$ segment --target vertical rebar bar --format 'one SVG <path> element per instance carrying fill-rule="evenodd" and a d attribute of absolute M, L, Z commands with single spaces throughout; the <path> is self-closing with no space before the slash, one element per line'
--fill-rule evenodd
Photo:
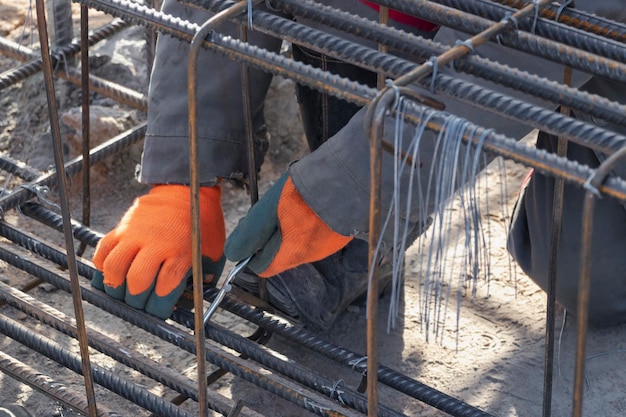
<path fill-rule="evenodd" d="M 244 116 L 246 135 L 246 147 L 248 167 L 248 184 L 250 196 L 250 205 L 253 206 L 257 202 L 259 197 L 258 188 L 258 182 L 254 125 L 252 110 L 252 105 L 250 97 L 251 92 L 249 64 L 241 62 L 242 97 Z M 259 291 L 259 297 L 267 302 L 268 298 L 267 280 L 258 277 Z M 239 24 L 239 34 L 241 42 L 248 42 L 248 30 L 245 25 Z M 271 335 L 263 329 L 258 328 L 253 336 L 255 339 L 261 337 L 268 340 Z M 252 23 L 252 16 L 248 16 L 248 22 Z M 252 9 L 248 7 L 248 12 L 251 13 Z M 259 3 L 257 1 L 252 3 Z"/>
<path fill-rule="evenodd" d="M 560 246 L 561 230 L 563 214 L 563 207 L 564 189 L 565 181 L 561 178 L 557 178 L 555 182 L 553 194 L 553 203 L 551 217 L 550 246 L 550 260 L 548 277 L 546 321 L 544 368 L 543 406 L 542 417 L 550 417 L 552 400 L 553 380 L 554 350 L 556 327 L 555 319 L 556 311 L 556 286 L 558 266 L 558 255 Z M 557 140 L 557 156 L 567 157 L 567 140 L 560 136 Z M 563 84 L 570 86 L 572 81 L 572 71 L 571 67 L 564 67 L 563 76 Z M 569 116 L 571 110 L 567 107 L 561 106 L 561 114 Z"/>
<path fill-rule="evenodd" d="M 572 417 L 581 417 L 583 412 L 584 378 L 586 354 L 586 344 L 588 325 L 588 315 L 591 285 L 591 270 L 592 262 L 591 247 L 593 240 L 593 215 L 595 207 L 595 203 L 599 193 L 599 189 L 613 168 L 626 157 L 626 148 L 622 148 L 603 162 L 586 184 L 586 191 L 583 205 L 580 268 L 577 311 L 577 335 L 572 413 Z"/>
<path fill-rule="evenodd" d="M 395 96 L 382 93 L 368 107 L 366 115 L 366 123 L 370 145 L 370 181 L 368 261 L 369 267 L 366 320 L 367 340 L 366 348 L 367 360 L 367 383 L 368 405 L 368 417 L 376 417 L 378 404 L 378 393 L 377 389 L 378 377 L 378 300 L 379 294 L 378 271 L 378 255 L 376 250 L 380 235 L 381 220 L 382 150 L 381 141 L 383 136 L 384 124 L 384 117 Z"/>
<path fill-rule="evenodd" d="M 209 18 L 198 30 L 191 41 L 188 60 L 188 91 L 190 179 L 192 238 L 192 266 L 194 294 L 194 310 L 199 313 L 203 311 L 203 280 L 201 242 L 200 207 L 199 198 L 199 159 L 197 145 L 197 86 L 198 60 L 200 49 L 205 39 L 219 23 L 230 17 L 243 11 L 247 6 L 246 2 L 239 2 Z M 203 314 L 195 314 L 195 331 L 198 383 L 198 393 L 199 417 L 207 417 L 208 409 L 206 369 L 206 359 L 204 353 L 204 347 L 206 343 L 203 318 Z"/>
<path fill-rule="evenodd" d="M 90 175 L 90 163 L 89 159 L 90 145 L 90 96 L 89 63 L 88 34 L 89 27 L 88 18 L 88 7 L 85 5 L 80 5 L 80 32 L 81 52 L 80 56 L 81 66 L 81 89 L 82 95 L 81 99 L 82 115 L 82 154 L 83 158 L 82 181 L 83 198 L 82 203 L 82 223 L 86 226 L 90 225 L 91 200 Z M 81 242 L 76 255 L 82 256 L 87 246 L 85 242 Z"/>
<path fill-rule="evenodd" d="M 60 129 L 55 94 L 52 65 L 49 46 L 48 42 L 44 0 L 36 0 L 38 29 L 42 59 L 44 82 L 46 90 L 48 110 L 50 121 L 56 171 L 58 175 L 59 194 L 61 209 L 64 221 L 64 233 L 66 249 L 68 256 L 68 269 L 71 283 L 73 303 L 76 319 L 84 379 L 90 417 L 97 417 L 97 411 L 92 371 L 90 361 L 88 344 L 78 277 L 76 260 L 72 233 L 68 193 L 65 174 Z"/>

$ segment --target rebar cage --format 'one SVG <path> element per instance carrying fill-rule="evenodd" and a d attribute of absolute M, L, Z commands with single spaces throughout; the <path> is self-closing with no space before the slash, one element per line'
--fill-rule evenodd
<path fill-rule="evenodd" d="M 4 154 L 0 158 L 1 169 L 19 184 L 1 195 L 0 206 L 5 216 L 15 211 L 64 234 L 64 244 L 53 243 L 7 221 L 0 222 L 0 259 L 31 277 L 16 284 L 0 282 L 0 298 L 5 305 L 0 320 L 0 332 L 50 361 L 33 365 L 0 350 L 0 369 L 20 384 L 29 386 L 67 409 L 91 416 L 122 415 L 111 396 L 129 401 L 129 407 L 159 416 L 260 415 L 244 405 L 253 399 L 230 400 L 212 388 L 230 373 L 232 380 L 244 380 L 308 413 L 324 416 L 379 416 L 423 415 L 488 416 L 489 412 L 419 381 L 419 377 L 385 366 L 385 358 L 378 358 L 378 288 L 370 288 L 364 350 L 356 352 L 251 304 L 249 299 L 228 293 L 219 304 L 226 321 L 215 320 L 206 325 L 193 313 L 214 301 L 219 289 L 211 288 L 195 292 L 193 305 L 179 309 L 164 322 L 107 297 L 88 285 L 95 272 L 92 263 L 80 256 L 87 246 L 95 246 L 102 234 L 71 218 L 67 186 L 71 178 L 83 173 L 83 219 L 89 219 L 89 168 L 142 140 L 146 124 L 140 124 L 98 146 L 83 145 L 82 155 L 64 164 L 55 87 L 60 78 L 81 87 L 83 111 L 88 115 L 90 93 L 105 96 L 139 112 L 146 112 L 146 97 L 136 90 L 88 73 L 88 48 L 126 28 L 136 26 L 191 42 L 194 48 L 206 48 L 243 63 L 369 108 L 372 172 L 379 175 L 377 162 L 382 152 L 393 151 L 393 145 L 381 139 L 380 122 L 399 93 L 414 103 L 402 116 L 416 125 L 424 115 L 439 112 L 438 94 L 471 103 L 559 137 L 611 155 L 597 170 L 509 139 L 492 130 L 478 130 L 462 139 L 489 152 L 586 189 L 584 247 L 588 247 L 594 199 L 605 197 L 626 201 L 626 183 L 609 173 L 622 158 L 622 131 L 626 121 L 625 106 L 601 96 L 584 94 L 563 83 L 559 85 L 516 69 L 516 62 L 496 63 L 472 54 L 488 41 L 557 62 L 568 68 L 622 82 L 626 81 L 626 25 L 567 7 L 570 2 L 496 0 L 378 0 L 381 23 L 362 19 L 310 0 L 273 0 L 261 11 L 254 2 L 237 3 L 226 0 L 185 0 L 245 27 L 251 23 L 260 31 L 381 74 L 380 90 L 370 88 L 323 70 L 305 66 L 285 54 L 274 54 L 212 31 L 214 22 L 201 27 L 162 13 L 150 4 L 128 0 L 77 0 L 81 13 L 81 36 L 71 42 L 59 35 L 52 49 L 48 25 L 62 25 L 71 9 L 49 7 L 46 19 L 44 0 L 36 0 L 37 22 L 41 48 L 37 51 L 0 37 L 0 53 L 20 64 L 0 74 L 1 93 L 34 76 L 43 73 L 56 169 L 44 173 Z M 391 29 L 386 24 L 389 8 L 471 35 L 468 40 L 447 46 Z M 573 415 L 582 416 L 589 270 L 582 270 L 574 393 L 571 406 Z M 543 99 L 566 111 L 528 105 L 501 94 L 481 94 L 480 84 L 471 85 L 434 71 L 444 65 Z M 541 400 L 544 417 L 551 414 L 557 307 L 553 290 L 548 292 L 543 393 Z M 90 315 L 110 317 L 111 328 L 128 325 L 145 344 L 118 340 L 108 330 L 90 327 Z M 346 377 L 322 375 L 298 362 L 309 354 L 336 363 Z M 59 305 L 45 304 L 33 290 L 45 283 L 59 289 Z M 89 32 L 89 10 L 102 11 L 116 19 Z M 567 108 L 611 123 L 590 126 L 567 116 Z M 288 358 L 265 345 L 272 335 L 292 347 Z M 381 45 L 376 51 L 335 35 L 337 31 Z M 163 358 L 154 352 L 162 342 L 180 349 L 175 358 Z M 168 359 L 193 364 L 197 371 L 185 373 L 168 364 Z M 420 97 L 407 88 L 413 83 L 429 89 L 432 97 Z M 380 207 L 377 188 L 381 186 L 373 177 L 371 207 Z M 371 210 L 371 231 L 380 226 L 380 210 Z M 285 13 L 316 23 L 315 28 L 284 18 Z M 59 310 L 70 294 L 74 317 Z M 243 333 L 223 325 L 234 320 L 246 323 Z M 72 380 L 54 369 L 56 365 L 83 377 Z M 435 115 L 427 128 L 437 131 L 446 127 Z M 58 190 L 58 206 L 49 205 L 50 190 Z M 280 415 L 268 401 L 264 415 Z M 403 51 L 403 58 L 387 53 L 387 49 Z M 82 71 L 71 57 L 81 54 Z M 374 247 L 379 235 L 371 232 L 370 247 Z M 202 280 L 195 274 L 194 287 L 202 289 Z M 18 318 L 16 311 L 24 312 L 30 319 Z M 333 30 L 319 31 L 320 24 Z"/>

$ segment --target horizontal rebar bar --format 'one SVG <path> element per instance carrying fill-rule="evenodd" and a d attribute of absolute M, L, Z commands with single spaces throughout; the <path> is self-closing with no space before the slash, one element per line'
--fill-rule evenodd
<path fill-rule="evenodd" d="M 118 376 L 102 367 L 91 364 L 94 381 L 100 385 L 146 409 L 168 417 L 193 417 L 192 415 L 177 407 L 135 384 Z M 82 374 L 82 366 L 80 356 L 69 351 L 57 343 L 40 335 L 3 315 L 0 315 L 0 332 L 41 354 L 55 361 L 78 374 Z"/>
<path fill-rule="evenodd" d="M 83 395 L 76 392 L 63 383 L 48 376 L 43 374 L 26 364 L 12 357 L 4 352 L 0 351 L 0 370 L 15 379 L 35 389 L 58 402 L 82 414 L 87 415 L 88 411 L 88 407 Z M 98 404 L 98 417 L 122 417 L 122 415 L 110 410 L 101 404 Z"/>
<path fill-rule="evenodd" d="M 306 65 L 214 32 L 211 39 L 203 44 L 207 47 L 232 58 L 243 61 L 263 70 L 292 79 L 318 90 L 328 92 L 342 99 L 362 105 L 367 105 L 377 94 L 376 90 Z M 590 169 L 575 162 L 560 158 L 555 158 L 544 151 L 518 143 L 514 140 L 495 133 L 486 132 L 484 128 L 479 127 L 474 130 L 475 126 L 470 124 L 474 134 L 463 138 L 464 142 L 476 144 L 482 141 L 484 151 L 536 168 L 539 172 L 552 177 L 564 177 L 569 181 L 580 186 L 585 184 L 591 173 Z M 77 0 L 93 5 L 105 12 L 122 15 L 126 18 L 141 24 L 151 26 L 177 37 L 189 41 L 197 29 L 197 25 L 155 11 L 140 5 L 122 0 Z M 414 106 L 412 111 L 407 112 L 406 119 L 417 124 L 423 119 L 432 120 L 427 125 L 428 129 L 439 132 L 449 115 L 438 113 L 431 118 L 431 111 L 426 109 L 417 117 Z M 610 178 L 600 191 L 615 198 L 626 200 L 626 189 L 622 179 Z"/>
<path fill-rule="evenodd" d="M 2 154 L 4 155 L 0 155 L 0 169 L 8 172 L 22 179 L 30 182 L 35 180 L 43 175 L 43 173 L 27 165 L 22 162 L 16 160 L 7 155 Z"/>
<path fill-rule="evenodd" d="M 43 224 L 60 232 L 63 230 L 63 219 L 59 214 L 37 203 L 31 202 L 27 202 L 19 206 L 19 209 L 21 213 L 38 221 Z M 104 235 L 104 234 L 91 230 L 76 220 L 72 220 L 73 236 L 80 241 L 85 243 L 92 247 L 95 247 L 97 243 Z"/>
<path fill-rule="evenodd" d="M 536 19 L 530 18 L 517 21 L 517 27 L 522 30 L 530 32 L 534 29 L 533 34 L 543 37 L 611 59 L 623 62 L 625 57 L 626 44 L 594 33 L 600 30 L 591 26 L 587 27 L 584 31 L 580 28 L 576 28 L 545 18 L 540 17 Z M 430 0 L 430 1 L 495 21 L 500 21 L 518 10 L 515 8 L 509 7 L 484 0 L 475 0 L 471 1 L 461 0 Z"/>
<path fill-rule="evenodd" d="M 278 375 L 268 374 L 257 366 L 207 343 L 205 348 L 207 361 L 237 376 L 285 399 L 307 410 L 324 417 L 353 416 L 352 412 L 339 404 L 314 392 L 308 391 L 299 385 L 295 386 L 290 382 Z M 195 355 L 196 347 L 192 335 L 150 315 L 137 310 L 120 301 L 111 298 L 97 290 L 81 286 L 81 296 L 83 300 L 128 322 Z M 0 241 L 0 259 L 34 276 L 38 277 L 64 291 L 70 292 L 70 284 L 68 279 L 49 269 L 36 259 L 27 259 L 22 257 L 6 244 Z M 22 343 L 25 337 L 21 332 L 14 333 L 10 327 L 6 329 L 0 326 L 0 331 L 11 332 L 10 336 Z M 87 272 L 89 277 L 93 276 L 94 269 L 78 260 L 79 271 Z M 144 406 L 144 397 L 134 395 L 126 399 L 141 401 L 135 403 Z M 131 394 L 125 389 L 129 384 L 124 384 L 121 390 L 113 391 L 123 396 Z M 18 231 L 14 231 L 16 235 L 26 237 Z M 43 246 L 44 242 L 39 242 L 34 246 Z M 56 250 L 48 246 L 45 250 L 52 251 Z M 103 385 L 102 380 L 95 380 L 98 384 Z M 60 250 L 57 256 L 64 257 Z M 64 356 L 55 355 L 56 360 Z"/>
<path fill-rule="evenodd" d="M 626 82 L 626 63 L 624 63 L 598 56 L 594 54 L 558 43 L 520 30 L 512 30 L 508 32 L 504 32 L 498 37 L 498 41 L 503 45 L 568 66 L 585 72 L 599 75 L 617 81 Z M 484 18 L 466 13 L 449 7 L 439 5 L 426 0 L 376 0 L 380 4 L 420 18 L 470 34 L 480 33 L 492 26 L 494 22 Z"/>
<path fill-rule="evenodd" d="M 57 181 L 57 175 L 55 171 L 43 174 L 42 176 L 29 184 L 21 186 L 9 194 L 5 194 L 0 197 L 0 212 L 5 212 L 16 207 L 21 204 L 36 196 L 37 189 L 41 187 L 46 187 L 55 188 Z M 141 124 L 109 140 L 94 148 L 90 152 L 90 162 L 92 165 L 102 160 L 107 157 L 115 154 L 137 142 L 145 136 L 146 124 Z M 65 171 L 66 175 L 73 176 L 80 172 L 82 168 L 82 155 L 68 162 L 65 166 Z M 4 165 L 13 166 L 13 161 L 6 159 L 0 158 L 0 168 Z"/>
<path fill-rule="evenodd" d="M 622 42 L 626 42 L 626 24 L 607 19 L 600 16 L 571 7 L 562 8 L 560 4 L 555 2 L 539 10 L 539 15 L 555 21 L 558 17 L 558 21 L 580 29 Z M 491 0 L 499 3 L 519 9 L 528 5 L 533 0 Z"/>
<path fill-rule="evenodd" d="M 89 329 L 89 345 L 119 362 L 196 401 L 199 396 L 194 382 L 185 378 L 171 369 L 134 352 L 123 345 L 93 329 Z M 74 320 L 61 312 L 41 302 L 26 294 L 0 282 L 0 300 L 1 300 L 45 324 L 71 337 L 76 338 L 76 329 Z M 234 404 L 229 404 L 227 399 L 213 392 L 209 392 L 210 397 L 209 404 L 211 408 L 225 415 L 233 408 Z"/>
<path fill-rule="evenodd" d="M 597 95 L 590 94 L 553 81 L 548 80 L 510 66 L 489 60 L 478 55 L 469 55 L 455 61 L 454 67 L 457 71 L 464 72 L 543 99 L 570 108 L 622 125 L 626 125 L 626 106 Z M 273 0 L 273 4 L 286 13 L 291 13 L 375 42 L 414 56 L 422 60 L 442 54 L 451 47 L 384 25 L 381 25 L 356 15 L 309 0 Z M 191 2 L 213 8 L 227 0 L 190 0 Z M 264 16 L 261 11 L 255 15 Z M 352 61 L 356 66 L 361 63 Z"/>
<path fill-rule="evenodd" d="M 94 92 L 141 111 L 147 111 L 147 99 L 144 94 L 138 92 L 114 82 L 89 74 L 89 81 L 90 91 Z M 26 47 L 5 38 L 0 37 L 0 52 L 21 61 L 29 61 L 11 72 L 3 74 L 5 77 L 20 78 L 14 82 L 24 79 L 41 71 L 41 60 L 38 53 Z M 64 66 L 60 66 L 56 71 L 58 76 L 71 82 L 76 85 L 81 85 L 81 76 L 80 71 L 72 67 Z M 0 87 L 2 86 L 2 74 L 0 76 Z M 9 87 L 8 83 L 5 87 Z"/>

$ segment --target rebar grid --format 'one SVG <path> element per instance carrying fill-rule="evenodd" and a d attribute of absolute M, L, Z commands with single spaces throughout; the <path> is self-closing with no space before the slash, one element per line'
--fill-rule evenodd
<path fill-rule="evenodd" d="M 452 25 L 471 34 L 478 43 L 446 47 L 310 1 L 277 0 L 270 3 L 278 11 L 294 13 L 413 55 L 410 60 L 355 44 L 267 11 L 254 11 L 255 29 L 393 78 L 399 87 L 414 83 L 442 95 L 465 101 L 576 143 L 611 154 L 623 148 L 626 137 L 616 131 L 588 123 L 440 74 L 429 80 L 433 67 L 424 62 L 435 56 L 442 65 L 453 63 L 455 68 L 625 127 L 625 106 L 604 97 L 587 94 L 515 69 L 515 63 L 495 63 L 470 53 L 492 37 L 506 47 L 512 47 L 574 68 L 622 82 L 626 81 L 625 25 L 566 9 L 556 16 L 553 4 L 478 0 L 458 2 L 449 0 L 427 1 L 381 0 L 377 3 L 444 25 Z M 330 379 L 288 361 L 276 359 L 271 350 L 218 326 L 208 325 L 201 337 L 194 338 L 189 329 L 198 328 L 198 318 L 190 311 L 178 310 L 172 318 L 183 326 L 174 326 L 138 312 L 75 281 L 53 270 L 54 265 L 75 268 L 78 275 L 91 280 L 94 270 L 90 262 L 76 257 L 68 240 L 69 253 L 5 223 L 0 223 L 0 234 L 13 243 L 0 243 L 0 259 L 73 295 L 76 312 L 82 314 L 81 298 L 94 306 L 175 345 L 192 354 L 204 351 L 207 361 L 288 400 L 317 415 L 332 416 L 346 415 L 395 416 L 405 415 L 375 401 L 378 382 L 454 416 L 485 416 L 489 414 L 381 365 L 375 359 L 367 363 L 368 395 L 346 388 L 339 397 Z M 90 355 L 83 345 L 80 357 L 29 328 L 4 317 L 0 319 L 1 332 L 85 377 L 86 394 L 57 390 L 51 377 L 34 376 L 36 372 L 3 353 L 0 362 L 2 371 L 89 416 L 118 415 L 96 403 L 90 384 L 99 384 L 157 415 L 194 415 L 142 389 L 140 384 L 125 380 L 90 362 Z M 104 336 L 18 290 L 0 283 L 0 299 L 47 325 L 75 339 L 82 333 L 89 338 L 81 341 L 163 385 L 224 415 L 257 415 L 207 391 L 205 379 L 194 382 L 151 362 L 139 352 L 131 352 Z M 214 31 L 209 38 L 196 41 L 206 48 L 253 66 L 362 105 L 370 105 L 372 156 L 374 163 L 388 144 L 379 143 L 381 118 L 390 108 L 389 89 L 377 90 L 259 49 L 240 40 L 226 38 Z M 593 190 L 626 202 L 626 184 L 621 178 L 603 178 L 619 155 L 597 170 L 527 146 L 478 125 L 473 134 L 464 136 L 464 141 L 475 144 L 484 141 L 485 150 L 522 163 L 548 175 L 582 186 L 592 181 Z M 71 219 L 64 209 L 61 215 L 32 202 L 40 190 L 64 185 L 54 172 L 44 174 L 4 156 L 0 158 L 0 168 L 25 182 L 17 190 L 0 198 L 0 207 L 4 213 L 19 208 L 22 212 L 93 247 L 102 235 Z M 90 45 L 129 24 L 143 25 L 190 42 L 200 27 L 126 0 L 77 0 L 82 5 L 101 10 L 125 20 L 82 40 Z M 291 338 L 302 346 L 346 365 L 358 355 L 333 345 L 296 326 L 275 321 L 228 296 L 222 306 L 264 329 Z M 53 65 L 61 55 L 36 57 L 36 53 L 0 38 L 0 53 L 28 63 L 0 75 L 0 92 L 42 70 L 47 81 L 52 83 Z M 112 82 L 89 76 L 90 89 L 137 109 L 146 110 L 144 97 Z M 139 126 L 90 151 L 91 165 L 141 139 L 146 126 Z M 429 118 L 428 128 L 439 132 L 448 117 L 436 109 L 422 110 L 422 102 L 411 104 L 405 118 L 415 124 L 423 117 Z M 541 6 L 540 19 L 528 20 L 513 29 L 505 16 Z M 574 416 L 581 416 L 583 363 L 578 362 Z M 215 12 L 233 7 L 236 3 L 217 0 L 191 0 Z M 82 157 L 65 164 L 64 172 L 70 177 L 82 171 Z M 55 73 L 75 83 L 80 82 L 77 70 L 64 66 Z M 372 193 L 375 197 L 380 167 L 373 164 Z M 585 214 L 589 217 L 596 197 L 590 190 Z M 239 13 L 230 19 L 245 27 L 248 17 Z M 88 45 L 73 44 L 61 53 L 75 53 Z M 578 341 L 583 355 L 586 328 L 582 326 Z M 240 353 L 241 359 L 223 350 L 224 346 Z M 381 202 L 373 199 L 371 213 L 375 213 Z M 370 312 L 378 298 L 368 297 Z M 207 416 L 208 409 L 200 405 L 199 416 Z M 207 291 L 203 298 L 210 301 L 215 293 Z M 376 359 L 376 345 L 367 352 Z M 549 404 L 544 404 L 544 415 L 550 415 Z M 58 119 L 50 103 L 51 120 Z M 44 19 L 39 20 L 39 31 L 43 32 Z M 581 271 L 582 283 L 589 271 Z M 196 297 L 196 310 L 203 305 Z M 379 228 L 374 218 L 372 231 Z M 197 368 L 204 374 L 202 361 Z M 61 203 L 68 198 L 61 193 Z M 537 25 L 531 34 L 530 25 Z"/>

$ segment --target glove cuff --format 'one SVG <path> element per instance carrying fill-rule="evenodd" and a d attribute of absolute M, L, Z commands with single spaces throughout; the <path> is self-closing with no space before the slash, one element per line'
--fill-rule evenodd
<path fill-rule="evenodd" d="M 180 200 L 190 201 L 191 197 L 190 187 L 188 185 L 178 184 L 159 184 L 153 186 L 149 192 L 150 195 Z M 199 187 L 199 191 L 200 199 L 203 200 L 217 201 L 221 203 L 221 185 L 214 185 L 216 186 L 204 187 Z"/>
<path fill-rule="evenodd" d="M 279 250 L 267 269 L 258 275 L 265 277 L 270 277 L 285 270 L 290 269 L 303 263 L 308 263 L 320 260 L 336 252 L 345 246 L 351 241 L 352 237 L 339 234 L 327 225 L 305 202 L 295 187 L 290 177 L 288 177 L 281 194 L 278 205 L 278 216 L 282 240 Z"/>

